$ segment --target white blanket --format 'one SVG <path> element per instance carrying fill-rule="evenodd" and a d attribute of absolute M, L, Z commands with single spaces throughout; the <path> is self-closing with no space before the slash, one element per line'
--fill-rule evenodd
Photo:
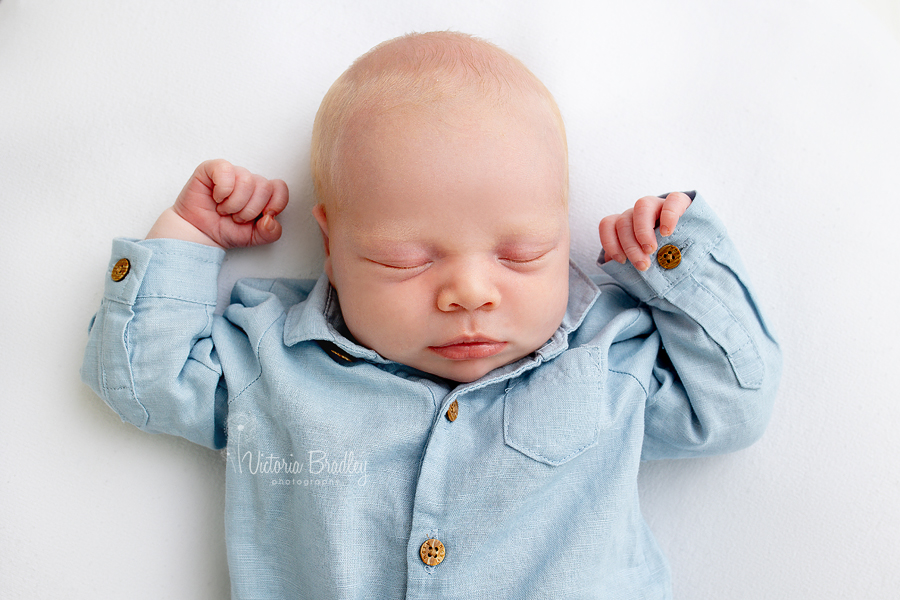
<path fill-rule="evenodd" d="M 309 213 L 308 141 L 315 109 L 328 86 L 353 59 L 380 41 L 414 30 L 455 29 L 486 37 L 523 59 L 555 94 L 567 123 L 571 162 L 571 217 L 575 259 L 590 270 L 600 247 L 595 228 L 604 215 L 626 209 L 641 195 L 699 188 L 730 228 L 786 354 L 785 376 L 773 422 L 762 442 L 739 454 L 703 460 L 646 465 L 641 476 L 644 510 L 673 566 L 676 594 L 681 600 L 784 598 L 890 598 L 900 589 L 897 442 L 900 407 L 893 385 L 900 360 L 896 230 L 900 225 L 900 47 L 883 26 L 851 0 L 682 0 L 586 1 L 492 0 L 347 2 L 342 0 L 164 0 L 160 2 L 0 0 L 0 190 L 3 346 L 0 424 L 0 589 L 4 598 L 224 598 L 228 593 L 222 512 L 224 470 L 221 456 L 171 438 L 147 436 L 121 423 L 77 377 L 87 324 L 99 301 L 112 236 L 142 237 L 201 160 L 219 156 L 289 183 L 293 203 L 283 217 L 287 237 L 273 247 L 231 253 L 222 278 L 223 290 L 238 276 L 314 276 L 321 267 L 320 238 Z"/>

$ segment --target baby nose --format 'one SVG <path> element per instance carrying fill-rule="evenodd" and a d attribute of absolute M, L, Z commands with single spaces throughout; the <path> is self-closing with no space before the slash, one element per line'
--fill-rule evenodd
<path fill-rule="evenodd" d="M 440 311 L 449 312 L 459 310 L 467 310 L 472 311 L 480 309 L 490 310 L 500 305 L 500 294 L 485 269 L 472 265 L 458 267 L 453 269 L 446 283 L 439 290 L 437 302 Z"/>

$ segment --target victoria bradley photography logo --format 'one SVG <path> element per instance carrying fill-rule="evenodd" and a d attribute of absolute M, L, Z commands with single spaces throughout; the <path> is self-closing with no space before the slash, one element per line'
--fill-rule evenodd
<path fill-rule="evenodd" d="M 360 486 L 365 486 L 367 482 L 367 461 L 358 459 L 354 452 L 349 450 L 331 454 L 323 450 L 308 450 L 304 456 L 282 455 L 250 450 L 243 447 L 249 437 L 244 424 L 236 424 L 236 442 L 226 450 L 227 460 L 236 473 L 268 476 L 272 477 L 271 485 L 328 486 L 338 485 L 344 482 L 351 481 Z"/>

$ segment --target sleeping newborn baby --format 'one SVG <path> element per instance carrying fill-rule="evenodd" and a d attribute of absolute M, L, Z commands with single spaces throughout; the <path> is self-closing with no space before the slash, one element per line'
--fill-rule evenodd
<path fill-rule="evenodd" d="M 124 419 L 147 431 L 172 433 L 214 448 L 227 448 L 227 545 L 234 598 L 473 598 L 670 598 L 667 565 L 642 518 L 636 493 L 639 460 L 735 451 L 758 438 L 767 423 L 780 369 L 780 353 L 744 283 L 742 266 L 726 232 L 703 198 L 694 192 L 642 197 L 631 209 L 600 221 L 603 275 L 589 277 L 569 261 L 567 146 L 563 122 L 551 94 L 522 63 L 483 39 L 447 32 L 409 35 L 384 43 L 357 60 L 330 88 L 316 117 L 311 148 L 317 219 L 327 255 L 319 281 L 245 280 L 237 284 L 223 316 L 214 315 L 218 268 L 228 248 L 270 243 L 282 236 L 276 216 L 288 205 L 287 186 L 221 160 L 203 162 L 144 241 L 115 240 L 104 302 L 93 322 L 82 376 Z"/>

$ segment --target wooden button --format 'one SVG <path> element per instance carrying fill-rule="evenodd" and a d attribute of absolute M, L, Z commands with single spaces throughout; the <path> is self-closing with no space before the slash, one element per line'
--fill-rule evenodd
<path fill-rule="evenodd" d="M 118 282 L 124 279 L 130 271 L 130 263 L 128 259 L 122 258 L 117 261 L 114 266 L 111 273 L 111 278 L 114 282 Z"/>
<path fill-rule="evenodd" d="M 678 266 L 681 261 L 681 254 L 679 250 L 676 246 L 669 244 L 660 248 L 657 254 L 658 263 L 665 269 L 672 269 Z"/>
<path fill-rule="evenodd" d="M 447 419 L 452 422 L 455 421 L 458 415 L 459 408 L 457 400 L 454 400 L 449 407 L 446 413 Z"/>
<path fill-rule="evenodd" d="M 436 566 L 442 562 L 445 557 L 445 547 L 439 540 L 431 538 L 425 541 L 420 548 L 420 556 L 423 562 L 430 566 Z"/>

